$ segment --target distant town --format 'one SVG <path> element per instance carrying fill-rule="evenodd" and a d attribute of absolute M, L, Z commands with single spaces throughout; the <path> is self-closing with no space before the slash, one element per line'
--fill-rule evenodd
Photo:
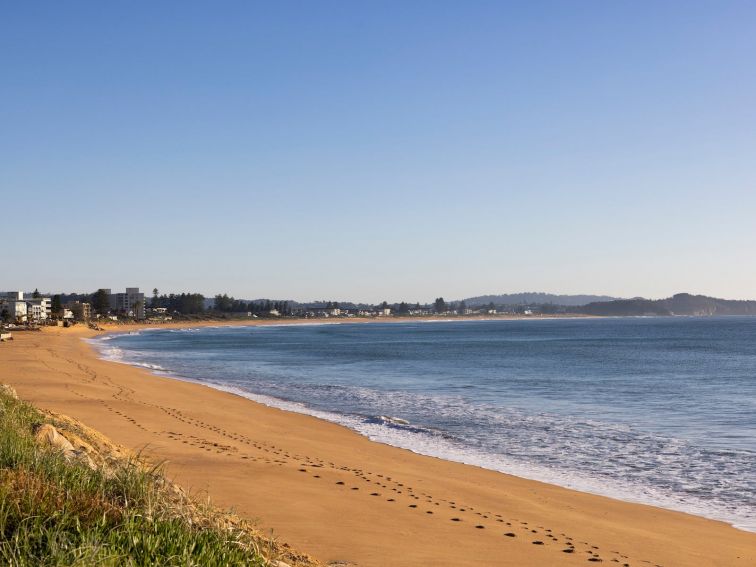
<path fill-rule="evenodd" d="M 15 291 L 3 293 L 0 299 L 0 319 L 5 326 L 24 325 L 65 325 L 77 323 L 150 321 L 157 322 L 198 318 L 284 318 L 332 318 L 414 316 L 440 315 L 444 316 L 509 313 L 534 314 L 530 308 L 516 306 L 500 311 L 492 301 L 484 306 L 468 307 L 464 301 L 446 303 L 443 298 L 437 298 L 433 304 L 383 303 L 377 305 L 348 303 L 335 301 L 319 301 L 304 303 L 285 300 L 240 300 L 223 293 L 207 299 L 200 293 L 161 294 L 154 288 L 152 296 L 147 296 L 137 287 L 128 287 L 122 292 L 104 288 L 90 294 L 43 294 L 36 290 L 32 292 Z"/>
<path fill-rule="evenodd" d="M 756 301 L 727 300 L 683 293 L 662 300 L 626 299 L 589 295 L 558 295 L 539 293 L 527 293 L 480 296 L 458 301 L 446 301 L 440 296 L 432 303 L 413 303 L 407 302 L 371 304 L 324 300 L 305 303 L 288 300 L 255 299 L 251 300 L 237 299 L 226 294 L 219 294 L 209 299 L 200 293 L 160 294 L 156 288 L 149 297 L 137 287 L 127 287 L 122 292 L 103 287 L 90 294 L 68 293 L 57 294 L 17 291 L 0 293 L 0 322 L 5 329 L 37 327 L 44 325 L 68 326 L 81 323 L 97 327 L 99 322 L 155 322 L 250 318 L 254 319 L 299 318 L 312 319 L 345 318 L 498 316 L 519 316 L 530 317 L 564 315 L 621 316 L 669 316 L 756 315 Z"/>

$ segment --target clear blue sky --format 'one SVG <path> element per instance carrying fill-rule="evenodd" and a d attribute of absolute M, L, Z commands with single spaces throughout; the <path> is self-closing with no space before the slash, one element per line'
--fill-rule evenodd
<path fill-rule="evenodd" d="M 0 191 L 2 198 L 0 288 L 80 291 L 131 286 L 168 291 L 228 292 L 238 297 L 419 301 L 523 290 L 661 297 L 680 291 L 756 299 L 756 6 L 753 2 L 602 2 L 588 2 L 4 2 L 0 7 Z"/>

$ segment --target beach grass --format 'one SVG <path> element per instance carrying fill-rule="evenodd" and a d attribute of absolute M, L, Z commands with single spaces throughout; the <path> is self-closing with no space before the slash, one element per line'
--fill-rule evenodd
<path fill-rule="evenodd" d="M 66 458 L 62 452 L 43 447 L 35 440 L 34 430 L 49 420 L 41 411 L 0 391 L 0 564 L 15 566 L 124 566 L 180 565 L 185 566 L 242 565 L 261 566 L 269 564 L 260 551 L 260 543 L 246 533 L 213 520 L 213 515 L 205 513 L 167 482 L 160 467 L 147 467 L 136 458 L 122 459 L 106 468 Z"/>

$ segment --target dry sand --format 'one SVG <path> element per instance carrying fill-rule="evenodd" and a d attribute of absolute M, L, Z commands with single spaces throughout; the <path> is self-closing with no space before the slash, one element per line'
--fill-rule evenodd
<path fill-rule="evenodd" d="M 218 506 L 232 507 L 296 548 L 327 562 L 361 566 L 531 566 L 604 564 L 629 565 L 753 567 L 756 563 L 756 534 L 740 531 L 723 523 L 652 507 L 622 502 L 424 456 L 372 442 L 347 429 L 315 418 L 270 408 L 245 399 L 198 385 L 159 377 L 130 366 L 99 360 L 89 345 L 80 339 L 97 334 L 78 326 L 72 329 L 50 328 L 40 332 L 17 332 L 13 342 L 0 344 L 0 382 L 12 384 L 22 398 L 44 408 L 72 416 L 97 429 L 122 445 L 144 450 L 156 460 L 167 460 L 169 474 L 190 490 L 206 492 Z"/>

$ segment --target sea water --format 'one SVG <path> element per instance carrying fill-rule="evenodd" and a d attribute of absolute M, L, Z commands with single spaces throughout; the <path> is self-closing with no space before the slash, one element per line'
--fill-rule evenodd
<path fill-rule="evenodd" d="M 756 318 L 667 318 L 562 319 L 282 325 L 146 331 L 108 336 L 93 341 L 104 357 L 230 391 L 276 407 L 306 413 L 347 426 L 371 439 L 424 454 L 621 499 L 655 505 L 727 521 L 739 528 L 756 531 Z"/>

